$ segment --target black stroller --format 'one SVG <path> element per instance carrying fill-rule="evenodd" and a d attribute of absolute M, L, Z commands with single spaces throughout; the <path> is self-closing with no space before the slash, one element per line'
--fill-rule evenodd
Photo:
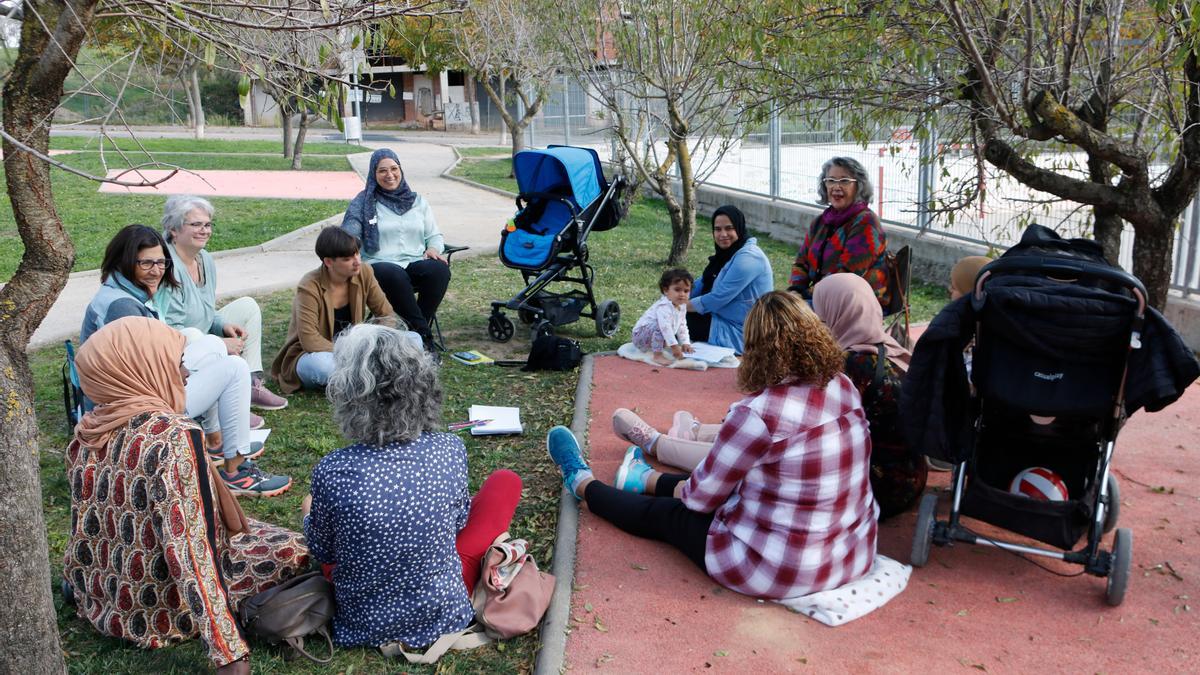
<path fill-rule="evenodd" d="M 1130 577 L 1132 532 L 1118 528 L 1111 553 L 1100 548 L 1102 536 L 1117 525 L 1120 500 L 1117 482 L 1109 472 L 1116 439 L 1126 417 L 1125 392 L 1131 354 L 1139 349 L 1147 310 L 1145 289 L 1138 279 L 1104 262 L 1098 248 L 1079 253 L 1080 240 L 1069 243 L 1041 227 L 1061 247 L 1019 247 L 980 270 L 973 294 L 942 310 L 956 316 L 953 322 L 940 321 L 939 334 L 947 324 L 962 328 L 956 339 L 940 343 L 949 364 L 957 357 L 959 368 L 938 366 L 937 377 L 925 379 L 923 371 L 913 391 L 904 391 L 905 414 L 921 414 L 908 407 L 922 397 L 941 399 L 939 408 L 924 411 L 947 419 L 945 445 L 929 455 L 955 463 L 949 521 L 936 520 L 937 494 L 926 494 L 920 504 L 910 557 L 917 568 L 927 563 L 931 544 L 946 545 L 961 542 L 997 547 L 1022 554 L 1050 557 L 1083 565 L 1087 573 L 1107 578 L 1106 599 L 1111 606 L 1122 603 Z M 1060 478 L 1067 491 L 1063 501 L 1034 499 L 1009 490 L 1016 476 L 1029 467 L 1044 467 Z M 959 518 L 968 516 L 1053 546 L 1060 551 L 1001 541 L 972 532 Z M 970 338 L 975 340 L 969 385 L 960 353 Z M 1085 533 L 1086 545 L 1072 550 Z"/>
<path fill-rule="evenodd" d="M 517 214 L 502 233 L 499 255 L 504 266 L 520 270 L 526 287 L 509 301 L 493 301 L 487 328 L 489 337 L 500 342 L 507 342 L 515 333 L 514 324 L 501 310 L 515 310 L 523 323 L 532 325 L 532 337 L 553 334 L 554 328 L 585 317 L 594 319 L 597 335 L 611 337 L 619 327 L 620 309 L 615 299 L 597 303 L 593 288 L 594 270 L 588 263 L 588 237 L 591 232 L 609 230 L 619 225 L 618 200 L 624 181 L 619 177 L 610 184 L 605 180 L 598 155 L 593 149 L 564 146 L 551 146 L 544 150 L 528 150 L 517 153 L 513 159 L 513 171 L 518 184 Z M 572 288 L 563 292 L 552 292 L 549 288 L 555 281 L 582 285 L 584 289 Z"/>

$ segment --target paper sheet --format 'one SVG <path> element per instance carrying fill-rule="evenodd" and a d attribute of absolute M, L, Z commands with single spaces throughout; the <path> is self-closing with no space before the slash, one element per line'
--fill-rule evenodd
<path fill-rule="evenodd" d="M 735 354 L 735 349 L 713 345 L 705 342 L 697 342 L 692 344 L 695 352 L 684 355 L 688 358 L 700 360 L 710 363 L 716 363 Z"/>
<path fill-rule="evenodd" d="M 468 415 L 470 420 L 479 420 L 488 419 L 493 420 L 488 424 L 472 428 L 470 433 L 474 436 L 504 434 L 519 434 L 524 431 L 520 420 L 519 408 L 514 407 L 473 405 L 469 409 Z"/>

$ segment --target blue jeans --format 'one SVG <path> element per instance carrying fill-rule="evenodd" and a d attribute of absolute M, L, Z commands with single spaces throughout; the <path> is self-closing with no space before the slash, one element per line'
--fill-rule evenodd
<path fill-rule="evenodd" d="M 311 353 L 305 352 L 298 360 L 296 366 L 297 375 L 305 388 L 321 388 L 327 385 L 329 379 L 334 369 L 334 358 L 332 352 L 317 352 Z M 419 350 L 423 350 L 423 342 L 419 333 L 411 331 L 403 331 L 407 339 Z"/>

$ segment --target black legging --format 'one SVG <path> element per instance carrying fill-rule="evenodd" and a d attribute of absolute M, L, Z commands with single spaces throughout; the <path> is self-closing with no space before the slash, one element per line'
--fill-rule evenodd
<path fill-rule="evenodd" d="M 435 259 L 423 259 L 402 267 L 397 264 L 385 262 L 373 262 L 372 266 L 376 279 L 394 310 L 406 323 L 409 329 L 420 334 L 428 346 L 432 338 L 429 323 L 436 313 L 446 292 L 451 276 L 449 265 Z"/>
<path fill-rule="evenodd" d="M 659 477 L 654 496 L 622 491 L 598 481 L 592 481 L 585 489 L 584 497 L 589 509 L 596 515 L 608 521 L 623 531 L 636 536 L 668 543 L 682 552 L 694 563 L 707 573 L 704 559 L 708 531 L 714 515 L 690 511 L 680 499 L 673 497 L 675 485 L 688 478 L 688 474 L 664 474 Z"/>
<path fill-rule="evenodd" d="M 690 338 L 692 342 L 707 342 L 711 331 L 712 314 L 702 314 L 695 312 L 688 312 L 686 315 L 686 321 Z"/>

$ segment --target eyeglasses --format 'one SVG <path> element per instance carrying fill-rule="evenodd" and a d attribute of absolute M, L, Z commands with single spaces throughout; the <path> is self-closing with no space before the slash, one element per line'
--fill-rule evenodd
<path fill-rule="evenodd" d="M 198 230 L 207 229 L 212 230 L 214 227 L 214 223 L 210 221 L 198 221 L 194 222 L 183 223 L 185 226 L 194 229 Z"/>
<path fill-rule="evenodd" d="M 824 178 L 823 181 L 824 185 L 828 187 L 839 186 L 846 186 L 857 183 L 857 179 L 851 178 Z"/>
<path fill-rule="evenodd" d="M 136 260 L 136 264 L 142 271 L 149 271 L 154 268 L 165 269 L 171 265 L 171 261 L 163 258 L 159 258 L 157 259 L 140 259 Z"/>

